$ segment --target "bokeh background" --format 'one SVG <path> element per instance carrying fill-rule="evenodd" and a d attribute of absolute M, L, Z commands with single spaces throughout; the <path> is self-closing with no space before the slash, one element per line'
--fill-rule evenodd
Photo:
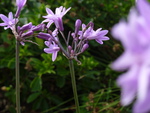
<path fill-rule="evenodd" d="M 35 25 L 37 25 L 43 21 L 42 16 L 47 15 L 45 9 L 46 7 L 50 8 L 54 11 L 56 7 L 63 6 L 67 8 L 72 6 L 72 8 L 63 18 L 65 29 L 66 34 L 70 31 L 74 31 L 74 24 L 76 19 L 81 19 L 83 23 L 87 24 L 89 21 L 93 21 L 95 25 L 95 30 L 101 27 L 101 28 L 109 30 L 108 37 L 110 37 L 110 41 L 105 41 L 103 45 L 99 45 L 96 41 L 90 41 L 90 47 L 83 54 L 79 56 L 79 59 L 82 63 L 82 65 L 78 65 L 74 61 L 77 85 L 81 110 L 81 113 L 131 113 L 131 106 L 123 107 L 120 104 L 120 90 L 116 84 L 116 80 L 121 72 L 114 71 L 110 68 L 110 64 L 123 52 L 123 48 L 119 42 L 113 39 L 111 35 L 111 30 L 114 24 L 120 21 L 119 20 L 123 18 L 125 19 L 130 9 L 134 4 L 134 0 L 27 0 L 27 3 L 23 9 L 20 16 L 20 21 L 19 25 L 23 25 L 27 23 L 31 22 Z M 43 52 L 44 45 L 44 41 L 33 36 L 32 40 L 39 44 L 39 46 L 35 45 L 31 43 L 26 43 L 26 45 L 20 47 L 20 75 L 21 101 L 22 113 L 75 113 L 75 108 L 73 97 L 70 74 L 69 72 L 68 61 L 60 52 L 55 62 L 52 62 L 51 58 L 51 54 L 47 54 Z M 3 27 L 0 27 L 0 113 L 15 113 L 15 39 L 10 30 L 4 30 Z M 0 13 L 3 14 L 8 15 L 9 11 L 15 13 L 16 9 L 15 0 L 0 0 Z"/>

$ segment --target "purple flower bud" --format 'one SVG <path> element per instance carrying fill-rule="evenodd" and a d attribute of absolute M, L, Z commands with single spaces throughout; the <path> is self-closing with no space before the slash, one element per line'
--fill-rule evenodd
<path fill-rule="evenodd" d="M 71 50 L 71 56 L 75 55 L 74 54 L 74 50 Z"/>
<path fill-rule="evenodd" d="M 45 25 L 46 24 L 40 24 L 38 25 L 33 27 L 32 30 L 33 31 L 37 31 L 41 30 L 44 31 Z"/>
<path fill-rule="evenodd" d="M 77 19 L 75 25 L 75 34 L 78 34 L 78 32 L 82 23 L 80 19 Z"/>
<path fill-rule="evenodd" d="M 20 30 L 20 26 L 17 26 L 17 32 L 21 31 Z"/>
<path fill-rule="evenodd" d="M 42 39 L 47 40 L 50 38 L 51 38 L 53 37 L 49 34 L 40 32 L 37 36 L 37 37 Z"/>
<path fill-rule="evenodd" d="M 32 27 L 32 23 L 31 22 L 27 24 L 26 24 L 21 27 L 20 26 L 20 31 L 24 31 L 30 29 Z"/>
<path fill-rule="evenodd" d="M 81 50 L 81 52 L 83 52 L 90 46 L 87 44 L 88 43 L 84 44 Z"/>
<path fill-rule="evenodd" d="M 17 10 L 15 16 L 17 19 L 19 17 L 21 10 L 24 6 L 25 5 L 27 0 L 16 0 Z"/>
<path fill-rule="evenodd" d="M 72 49 L 72 48 L 69 44 L 68 49 L 70 53 Z"/>
<path fill-rule="evenodd" d="M 23 33 L 21 37 L 27 37 L 32 35 L 33 33 L 33 31 L 29 31 L 25 33 Z"/>

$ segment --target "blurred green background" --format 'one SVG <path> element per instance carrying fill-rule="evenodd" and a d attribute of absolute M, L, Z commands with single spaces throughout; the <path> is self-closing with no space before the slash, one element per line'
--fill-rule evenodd
<path fill-rule="evenodd" d="M 37 25 L 43 21 L 42 16 L 47 15 L 45 9 L 46 7 L 50 8 L 54 11 L 56 7 L 63 6 L 67 8 L 72 6 L 72 8 L 63 18 L 66 34 L 70 31 L 74 31 L 74 24 L 76 19 L 81 19 L 83 23 L 87 24 L 89 21 L 93 21 L 95 24 L 95 30 L 101 27 L 101 28 L 109 30 L 108 37 L 110 37 L 110 40 L 105 42 L 101 45 L 94 41 L 90 41 L 90 46 L 84 54 L 80 55 L 79 59 L 82 63 L 82 65 L 78 65 L 74 61 L 75 67 L 75 71 L 80 104 L 81 108 L 81 113 L 131 113 L 131 106 L 125 107 L 120 106 L 120 89 L 116 85 L 116 80 L 120 73 L 114 71 L 110 68 L 110 64 L 124 51 L 120 43 L 112 38 L 111 34 L 111 30 L 112 26 L 116 23 L 122 18 L 126 18 L 127 15 L 130 9 L 134 4 L 134 0 L 27 0 L 27 3 L 23 9 L 20 16 L 20 21 L 19 26 L 31 22 L 35 25 Z M 21 101 L 22 113 L 75 113 L 73 96 L 70 76 L 68 64 L 68 60 L 59 52 L 58 57 L 54 63 L 51 59 L 51 54 L 47 54 L 43 52 L 45 46 L 43 40 L 34 37 L 30 39 L 36 42 L 40 45 L 38 46 L 31 43 L 26 43 L 26 45 L 20 47 L 20 75 Z M 3 27 L 0 27 L 0 113 L 15 113 L 15 39 L 10 30 L 4 30 Z M 0 0 L 0 13 L 3 14 L 8 15 L 9 11 L 15 13 L 16 9 L 15 0 Z"/>

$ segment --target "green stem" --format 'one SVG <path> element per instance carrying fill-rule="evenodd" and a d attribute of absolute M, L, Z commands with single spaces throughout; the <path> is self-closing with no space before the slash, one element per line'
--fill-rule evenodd
<path fill-rule="evenodd" d="M 80 113 L 80 109 L 79 104 L 77 91 L 76 84 L 75 76 L 74 67 L 73 61 L 71 58 L 69 61 L 69 64 L 71 76 L 72 85 L 74 97 L 76 109 L 76 113 Z"/>
<path fill-rule="evenodd" d="M 16 40 L 16 109 L 17 113 L 21 113 L 20 106 L 20 86 L 19 73 L 19 41 Z"/>

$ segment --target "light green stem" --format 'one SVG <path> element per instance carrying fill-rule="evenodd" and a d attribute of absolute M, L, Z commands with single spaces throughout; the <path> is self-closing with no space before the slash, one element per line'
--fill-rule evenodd
<path fill-rule="evenodd" d="M 76 109 L 76 113 L 80 113 L 80 109 L 79 104 L 77 91 L 76 84 L 75 76 L 74 67 L 73 61 L 71 58 L 69 61 L 69 64 L 71 76 L 72 85 L 74 97 Z"/>
<path fill-rule="evenodd" d="M 20 83 L 19 70 L 19 41 L 16 40 L 16 109 L 17 113 L 21 113 L 20 104 Z"/>

